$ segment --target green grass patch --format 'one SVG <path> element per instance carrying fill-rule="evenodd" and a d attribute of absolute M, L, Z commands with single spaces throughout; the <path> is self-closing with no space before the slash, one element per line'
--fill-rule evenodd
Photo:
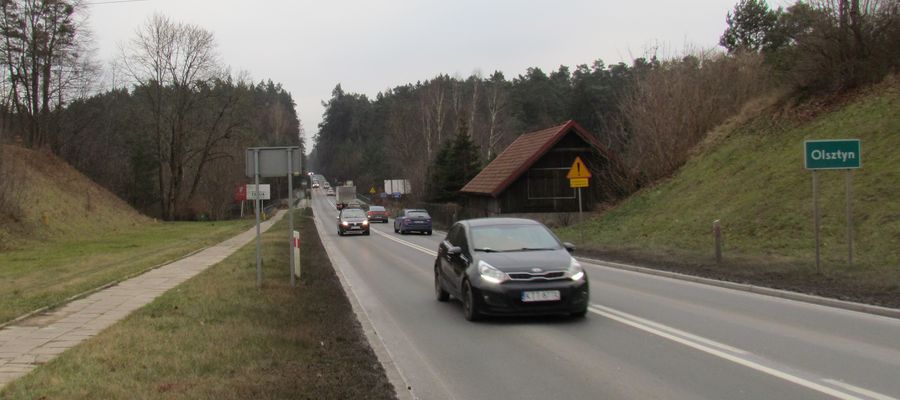
<path fill-rule="evenodd" d="M 135 228 L 110 230 L 106 233 L 77 238 L 50 240 L 42 243 L 32 242 L 27 246 L 19 249 L 0 252 L 0 322 L 4 322 L 39 308 L 57 304 L 69 297 L 142 271 L 166 261 L 174 259 L 206 246 L 217 243 L 251 227 L 254 221 L 235 221 L 149 223 Z"/>
<path fill-rule="evenodd" d="M 286 219 L 278 223 L 264 235 L 263 244 L 265 283 L 263 289 L 256 289 L 255 266 L 255 246 L 252 242 L 227 259 L 165 294 L 112 327 L 6 387 L 0 395 L 3 399 L 62 398 L 70 399 L 121 398 L 159 399 L 166 398 L 262 399 L 289 398 L 314 399 L 394 399 L 393 389 L 365 338 L 318 238 L 312 219 L 296 216 L 301 236 L 302 279 L 296 288 L 290 288 L 288 272 L 288 249 L 285 242 Z"/>
<path fill-rule="evenodd" d="M 578 242 L 581 228 L 585 229 L 585 241 L 579 247 L 592 251 L 626 254 L 633 258 L 701 265 L 713 274 L 743 278 L 756 282 L 760 276 L 775 286 L 802 287 L 805 280 L 815 286 L 825 285 L 826 294 L 865 300 L 871 294 L 879 303 L 900 303 L 900 168 L 900 90 L 894 85 L 874 92 L 840 109 L 805 122 L 785 121 L 784 117 L 762 116 L 738 128 L 694 157 L 671 179 L 641 191 L 614 208 L 580 226 L 559 229 L 558 233 L 566 240 Z M 862 168 L 853 172 L 853 206 L 855 241 L 854 266 L 847 266 L 844 171 L 819 171 L 823 269 L 821 275 L 815 273 L 812 214 L 811 173 L 803 168 L 803 140 L 834 138 L 860 138 L 862 145 Z M 726 265 L 715 267 L 712 222 L 717 219 L 721 220 L 725 238 Z"/>

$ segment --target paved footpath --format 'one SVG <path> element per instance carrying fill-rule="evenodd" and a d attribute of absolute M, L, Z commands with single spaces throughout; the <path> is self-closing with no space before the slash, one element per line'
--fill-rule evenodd
<path fill-rule="evenodd" d="M 232 238 L 190 256 L 160 267 L 84 298 L 73 301 L 61 307 L 6 327 L 0 330 L 0 388 L 52 359 L 63 352 L 100 332 L 139 308 L 149 303 L 162 294 L 228 257 L 246 244 L 255 240 L 255 227 Z M 285 215 L 287 211 L 281 210 L 271 219 L 261 224 L 261 231 L 266 231 Z"/>

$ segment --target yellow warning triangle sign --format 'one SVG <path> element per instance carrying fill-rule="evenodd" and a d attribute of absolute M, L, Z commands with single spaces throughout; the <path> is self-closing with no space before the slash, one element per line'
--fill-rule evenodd
<path fill-rule="evenodd" d="M 590 172 L 580 157 L 576 156 L 576 158 L 566 176 L 567 179 L 587 178 L 591 178 L 592 176 Z"/>

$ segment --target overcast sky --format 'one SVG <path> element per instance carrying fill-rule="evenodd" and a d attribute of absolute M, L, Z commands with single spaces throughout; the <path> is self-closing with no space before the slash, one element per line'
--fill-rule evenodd
<path fill-rule="evenodd" d="M 725 26 L 725 16 L 738 0 L 615 0 L 491 1 L 450 0 L 438 1 L 412 0 L 381 1 L 377 0 L 312 1 L 300 0 L 152 0 L 115 3 L 110 0 L 89 0 L 88 17 L 100 58 L 107 62 L 118 56 L 120 43 L 134 36 L 135 29 L 157 12 L 182 22 L 198 25 L 214 33 L 222 60 L 235 72 L 247 71 L 254 80 L 270 79 L 281 84 L 294 96 L 310 148 L 324 109 L 320 103 L 329 98 L 335 85 L 341 83 L 345 91 L 373 95 L 387 88 L 430 78 L 442 73 L 464 77 L 479 71 L 484 77 L 499 69 L 509 79 L 525 72 L 528 67 L 541 67 L 546 73 L 563 65 L 590 64 L 598 58 L 609 64 L 631 60 L 660 45 L 666 54 L 680 53 L 686 46 L 714 47 Z"/>

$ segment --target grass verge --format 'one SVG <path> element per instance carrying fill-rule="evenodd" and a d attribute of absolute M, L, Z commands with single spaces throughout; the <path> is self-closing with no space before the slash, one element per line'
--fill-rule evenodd
<path fill-rule="evenodd" d="M 762 115 L 710 142 L 671 179 L 639 192 L 607 212 L 580 225 L 557 230 L 563 239 L 573 241 L 589 253 L 700 275 L 900 308 L 900 180 L 900 113 L 900 84 L 887 82 L 836 111 L 823 113 L 811 118 Z M 853 202 L 855 246 L 854 265 L 847 264 L 844 171 L 820 171 L 820 204 L 822 216 L 822 272 L 815 271 L 811 197 L 811 173 L 803 168 L 803 143 L 804 139 L 860 138 L 862 145 L 862 168 L 853 172 Z M 725 263 L 715 264 L 712 222 L 718 219 L 723 224 Z M 580 242 L 582 228 L 585 240 Z"/>
<path fill-rule="evenodd" d="M 255 246 L 251 243 L 227 259 L 165 294 L 112 327 L 6 387 L 0 395 L 3 399 L 156 398 L 274 399 L 279 398 L 323 399 L 387 399 L 395 397 L 392 386 L 366 340 L 323 248 L 311 218 L 296 217 L 301 235 L 302 278 L 296 288 L 290 288 L 287 266 L 289 256 L 284 241 L 287 219 L 278 223 L 263 236 L 265 284 L 261 290 L 255 287 Z"/>
<path fill-rule="evenodd" d="M 37 309 L 57 304 L 69 297 L 142 271 L 159 264 L 182 256 L 200 248 L 219 242 L 251 227 L 253 222 L 248 220 L 233 221 L 151 223 L 137 228 L 113 231 L 102 235 L 85 238 L 51 241 L 31 245 L 27 248 L 0 252 L 0 322 L 5 322 Z"/>

